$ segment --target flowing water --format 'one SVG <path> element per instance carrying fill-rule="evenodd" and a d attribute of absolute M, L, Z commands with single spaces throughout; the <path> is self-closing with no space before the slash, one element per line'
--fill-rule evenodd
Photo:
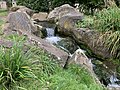
<path fill-rule="evenodd" d="M 53 28 L 46 28 L 47 33 L 47 37 L 50 37 L 55 36 L 55 33 Z"/>
<path fill-rule="evenodd" d="M 57 35 L 55 35 L 55 32 L 53 28 L 46 28 L 47 36 L 45 39 L 47 41 L 55 45 L 59 48 L 60 48 L 70 54 L 72 54 L 79 48 L 77 44 L 70 38 L 66 37 L 68 38 L 64 38 Z"/>
<path fill-rule="evenodd" d="M 113 74 L 109 73 L 111 74 L 107 74 L 110 72 L 108 71 L 107 70 L 108 67 L 103 64 L 104 63 L 99 61 L 100 60 L 94 59 L 95 63 L 96 62 L 98 61 L 99 63 L 95 64 L 94 62 L 93 65 L 94 71 L 98 77 L 105 78 L 105 82 L 107 87 L 120 87 L 120 85 L 116 82 L 120 82 L 120 81 L 117 77 L 115 73 Z M 68 42 L 66 41 L 62 42 L 62 44 L 60 43 L 63 39 L 64 40 L 66 39 L 56 35 L 55 37 L 55 32 L 53 28 L 46 28 L 47 34 L 47 38 L 46 36 L 45 40 L 53 44 L 59 48 L 60 48 L 70 54 L 70 57 L 78 48 L 81 49 L 76 45 L 77 44 L 73 42 L 70 43 L 70 44 L 73 43 L 78 47 L 76 48 L 75 48 L 70 51 L 70 49 L 68 49 L 74 47 L 74 46 L 68 47 L 67 48 L 65 47 L 68 43 L 69 44 Z M 62 45 L 65 43 L 66 43 L 66 45 Z M 85 52 L 84 50 L 83 54 Z"/>

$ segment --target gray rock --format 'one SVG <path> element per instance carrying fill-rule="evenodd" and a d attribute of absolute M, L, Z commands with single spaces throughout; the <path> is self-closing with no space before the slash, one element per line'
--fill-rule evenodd
<path fill-rule="evenodd" d="M 76 21 L 84 19 L 83 18 L 83 14 L 79 12 L 73 7 L 68 4 L 64 4 L 66 5 L 63 5 L 54 9 L 54 10 L 50 12 L 48 16 L 48 20 L 51 21 L 56 22 L 56 24 L 58 24 L 59 31 L 60 33 L 62 29 L 62 32 L 66 32 L 66 30 L 70 30 L 74 28 L 75 26 Z"/>
<path fill-rule="evenodd" d="M 77 50 L 76 50 L 72 56 L 68 61 L 68 64 L 74 63 L 75 64 L 82 65 L 91 72 L 93 72 L 92 64 L 90 59 L 86 56 L 83 50 L 79 49 Z"/>
<path fill-rule="evenodd" d="M 0 46 L 5 46 L 3 47 L 11 48 L 13 46 L 13 42 L 6 40 L 2 38 L 0 38 Z"/>
<path fill-rule="evenodd" d="M 9 14 L 7 18 L 7 23 L 5 27 L 7 28 L 4 29 L 4 33 L 9 32 L 7 31 L 13 32 L 14 31 L 18 31 L 19 29 L 28 31 L 32 33 L 35 33 L 33 32 L 37 31 L 37 29 L 32 22 L 27 14 L 23 12 L 13 12 Z M 19 31 L 18 33 L 20 33 Z"/>
<path fill-rule="evenodd" d="M 75 28 L 75 24 L 78 20 L 82 20 L 83 19 L 83 15 L 77 12 L 72 12 L 70 13 L 69 13 L 65 15 L 62 16 L 58 21 L 58 23 L 59 29 L 63 30 L 67 30 L 74 29 Z"/>
<path fill-rule="evenodd" d="M 74 8 L 68 4 L 65 4 L 59 7 L 56 7 L 54 10 L 49 13 L 48 17 L 47 17 L 49 21 L 55 21 L 55 22 L 59 21 L 60 18 L 66 16 L 71 16 L 71 18 L 73 13 L 74 15 L 73 16 L 75 16 L 75 15 L 78 16 L 84 16 Z"/>
<path fill-rule="evenodd" d="M 103 41 L 100 37 L 100 33 L 94 30 L 91 30 L 86 28 L 82 28 L 76 29 L 78 28 L 74 28 L 72 29 L 59 29 L 58 31 L 63 35 L 68 35 L 73 37 L 76 41 L 76 42 L 87 46 L 89 48 L 87 49 L 93 50 L 91 51 L 95 53 L 93 54 L 95 54 L 102 58 L 111 58 L 112 56 L 108 48 L 108 47 L 103 44 Z"/>
<path fill-rule="evenodd" d="M 48 13 L 42 12 L 37 13 L 33 14 L 32 18 L 34 19 L 32 20 L 39 21 L 47 21 L 47 19 Z"/>
<path fill-rule="evenodd" d="M 84 28 L 79 28 L 81 29 L 77 29 L 71 30 L 71 33 L 74 38 L 74 40 L 75 38 L 77 42 L 80 43 L 81 43 L 88 46 L 95 54 L 99 56 L 105 58 L 109 58 L 113 56 L 111 55 L 109 49 L 105 46 L 104 45 L 102 39 L 100 39 L 100 34 L 96 31 Z"/>
<path fill-rule="evenodd" d="M 107 86 L 108 90 L 120 90 L 120 87 L 108 87 Z"/>

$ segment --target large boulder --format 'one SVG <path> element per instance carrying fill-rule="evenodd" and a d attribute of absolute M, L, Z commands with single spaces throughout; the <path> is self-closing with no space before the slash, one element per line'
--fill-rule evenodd
<path fill-rule="evenodd" d="M 57 20 L 59 19 L 65 15 L 71 13 L 73 13 L 82 14 L 79 12 L 73 7 L 68 4 L 65 4 L 59 7 L 53 8 L 55 9 L 51 11 L 48 16 L 48 20 L 54 20 L 52 21 Z"/>
<path fill-rule="evenodd" d="M 84 28 L 79 28 L 81 29 L 76 29 L 72 30 L 72 32 L 71 33 L 74 38 L 74 40 L 75 38 L 77 42 L 80 43 L 81 43 L 88 46 L 89 50 L 90 49 L 97 55 L 104 58 L 109 58 L 113 56 L 111 55 L 109 49 L 107 48 L 108 47 L 103 44 L 103 40 L 101 39 L 100 38 L 100 33 L 99 33 L 96 31 Z"/>
<path fill-rule="evenodd" d="M 70 13 L 69 13 L 61 17 L 58 21 L 58 26 L 60 30 L 67 30 L 74 29 L 75 25 L 75 24 L 78 20 L 82 20 L 83 19 L 83 15 L 78 12 L 72 12 Z"/>
<path fill-rule="evenodd" d="M 60 33 L 60 30 L 65 30 L 63 31 L 72 29 L 75 27 L 75 23 L 79 20 L 82 20 L 83 18 L 83 14 L 79 12 L 73 7 L 68 4 L 65 4 L 61 6 L 56 8 L 52 11 L 50 12 L 48 16 L 48 20 L 51 21 L 56 22 L 54 23 L 58 24 L 58 27 L 60 29 L 58 29 Z"/>
<path fill-rule="evenodd" d="M 11 33 L 12 32 L 20 30 L 19 29 L 28 31 L 32 33 L 33 33 L 37 31 L 37 29 L 34 24 L 30 19 L 30 18 L 27 14 L 23 12 L 17 12 L 19 11 L 15 12 L 12 12 L 8 15 L 7 20 L 7 22 L 5 26 L 4 33 L 7 34 Z"/>

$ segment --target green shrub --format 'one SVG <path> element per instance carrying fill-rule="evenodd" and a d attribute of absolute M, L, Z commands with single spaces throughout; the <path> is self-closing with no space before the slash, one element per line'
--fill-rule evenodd
<path fill-rule="evenodd" d="M 41 11 L 47 11 L 48 13 L 49 9 L 49 0 L 17 0 L 17 4 L 26 6 L 27 7 L 38 12 Z"/>
<path fill-rule="evenodd" d="M 112 6 L 114 7 L 110 7 L 107 9 L 103 9 L 105 10 L 101 11 L 94 16 L 96 16 L 95 19 L 93 26 L 95 29 L 103 33 L 103 38 L 105 38 L 104 42 L 102 43 L 105 43 L 111 52 L 111 54 L 113 54 L 115 58 L 119 58 L 120 56 L 120 50 L 119 52 L 120 48 L 120 43 L 119 45 L 120 39 L 120 9 L 116 6 Z"/>
<path fill-rule="evenodd" d="M 29 66 L 29 59 L 31 54 L 28 52 L 24 53 L 22 50 L 22 46 L 19 44 L 20 45 L 16 44 L 12 47 L 13 48 L 8 49 L 1 47 L 0 50 L 0 86 L 6 89 L 11 89 L 9 88 L 13 85 L 11 84 L 16 84 L 16 81 L 19 81 L 23 79 L 31 78 L 35 78 L 35 77 L 31 70 Z"/>
<path fill-rule="evenodd" d="M 95 20 L 94 23 L 94 28 L 100 31 L 104 32 L 109 31 L 114 31 L 112 32 L 116 31 L 119 31 L 120 25 L 119 20 L 120 22 L 120 9 L 119 8 L 115 6 L 116 7 L 110 7 L 106 9 L 104 9 L 101 11 L 97 13 L 96 14 L 94 20 Z"/>
<path fill-rule="evenodd" d="M 32 54 L 32 56 L 30 60 L 30 67 L 32 71 L 35 75 L 37 78 L 37 79 L 32 78 L 34 79 L 32 79 L 21 81 L 17 84 L 21 87 L 23 87 L 28 90 L 42 90 L 42 89 L 47 87 L 47 85 L 46 85 L 50 76 L 54 75 L 59 69 L 60 68 L 58 64 L 54 58 L 53 60 L 53 56 L 52 58 L 50 54 L 49 56 L 46 52 L 39 48 L 34 46 L 30 47 L 32 46 L 28 46 Z M 17 86 L 16 88 L 12 88 L 12 90 L 16 90 Z"/>

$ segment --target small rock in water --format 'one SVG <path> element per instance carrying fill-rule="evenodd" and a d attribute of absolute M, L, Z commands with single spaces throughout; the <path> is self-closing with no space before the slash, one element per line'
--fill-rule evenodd
<path fill-rule="evenodd" d="M 92 72 L 93 70 L 91 60 L 87 57 L 82 49 L 77 49 L 79 50 L 76 50 L 72 57 L 68 60 L 68 64 L 75 63 L 75 64 L 84 65 L 85 67 L 86 68 Z"/>

